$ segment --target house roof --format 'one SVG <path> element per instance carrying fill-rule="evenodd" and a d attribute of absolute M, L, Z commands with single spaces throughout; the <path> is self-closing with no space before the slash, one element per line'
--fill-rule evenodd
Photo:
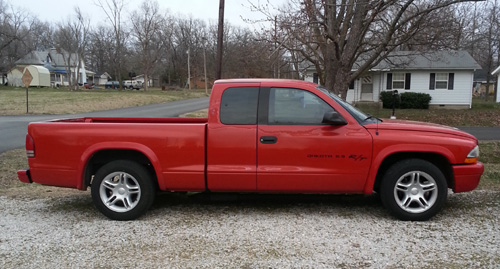
<path fill-rule="evenodd" d="M 71 67 L 77 67 L 77 55 L 73 53 L 69 54 L 66 50 L 53 48 L 48 50 L 40 51 L 32 51 L 20 59 L 15 62 L 18 65 L 41 65 L 45 67 L 51 71 L 63 69 L 67 64 L 68 57 L 71 57 L 70 62 Z"/>
<path fill-rule="evenodd" d="M 97 72 L 95 75 L 95 76 L 103 78 L 112 78 L 110 74 L 107 72 Z"/>
<path fill-rule="evenodd" d="M 444 51 L 426 52 L 404 51 L 392 52 L 386 59 L 385 59 L 371 70 L 396 70 L 425 69 L 472 70 L 482 69 L 481 67 L 467 51 Z"/>

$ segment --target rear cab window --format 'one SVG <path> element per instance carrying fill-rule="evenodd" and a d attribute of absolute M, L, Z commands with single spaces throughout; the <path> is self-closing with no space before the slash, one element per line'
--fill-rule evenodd
<path fill-rule="evenodd" d="M 234 88 L 229 88 L 224 91 L 221 99 L 220 118 L 221 123 L 228 125 L 253 125 L 257 124 L 257 119 L 259 87 L 236 87 Z"/>

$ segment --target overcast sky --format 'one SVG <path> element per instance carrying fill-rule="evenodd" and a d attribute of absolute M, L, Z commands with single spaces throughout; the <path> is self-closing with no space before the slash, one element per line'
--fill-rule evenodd
<path fill-rule="evenodd" d="M 25 9 L 36 16 L 41 20 L 56 23 L 60 22 L 75 14 L 74 7 L 79 6 L 83 13 L 90 16 L 94 25 L 104 24 L 105 17 L 100 7 L 97 7 L 94 0 L 22 0 L 18 1 L 14 0 L 3 0 L 6 2 L 18 7 Z M 207 21 L 211 20 L 215 22 L 218 20 L 218 16 L 219 0 L 157 0 L 163 10 L 168 9 L 172 15 L 182 14 Z M 241 19 L 241 15 L 245 18 L 258 19 L 263 17 L 256 12 L 252 12 L 248 9 L 249 4 L 247 0 L 225 0 L 225 20 L 230 22 L 230 24 L 241 26 L 250 26 Z M 139 7 L 142 2 L 141 0 L 128 0 L 125 13 L 128 14 Z M 283 2 L 286 0 L 272 0 L 273 4 Z M 250 0 L 256 4 L 259 0 Z M 260 0 L 260 2 L 265 4 L 266 0 Z"/>

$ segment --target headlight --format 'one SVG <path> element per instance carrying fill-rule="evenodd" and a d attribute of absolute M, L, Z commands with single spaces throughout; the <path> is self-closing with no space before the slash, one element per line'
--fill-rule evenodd
<path fill-rule="evenodd" d="M 465 160 L 465 163 L 472 164 L 477 163 L 479 156 L 479 147 L 477 144 L 475 148 L 470 151 Z"/>

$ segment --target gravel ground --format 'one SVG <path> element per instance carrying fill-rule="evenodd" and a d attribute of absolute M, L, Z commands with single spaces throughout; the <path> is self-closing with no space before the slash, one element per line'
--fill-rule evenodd
<path fill-rule="evenodd" d="M 60 191 L 50 188 L 31 193 L 28 187 L 21 187 L 18 194 L 0 194 L 0 268 L 136 268 L 333 268 L 465 268 L 500 268 L 500 229 L 499 225 L 500 191 L 477 191 L 461 194 L 450 194 L 447 205 L 439 215 L 427 222 L 400 222 L 386 213 L 376 196 L 349 195 L 241 195 L 235 198 L 223 195 L 216 196 L 220 201 L 207 201 L 206 196 L 192 196 L 173 194 L 163 194 L 158 197 L 152 209 L 139 220 L 126 222 L 109 221 L 93 207 L 89 192 L 68 190 Z"/>

